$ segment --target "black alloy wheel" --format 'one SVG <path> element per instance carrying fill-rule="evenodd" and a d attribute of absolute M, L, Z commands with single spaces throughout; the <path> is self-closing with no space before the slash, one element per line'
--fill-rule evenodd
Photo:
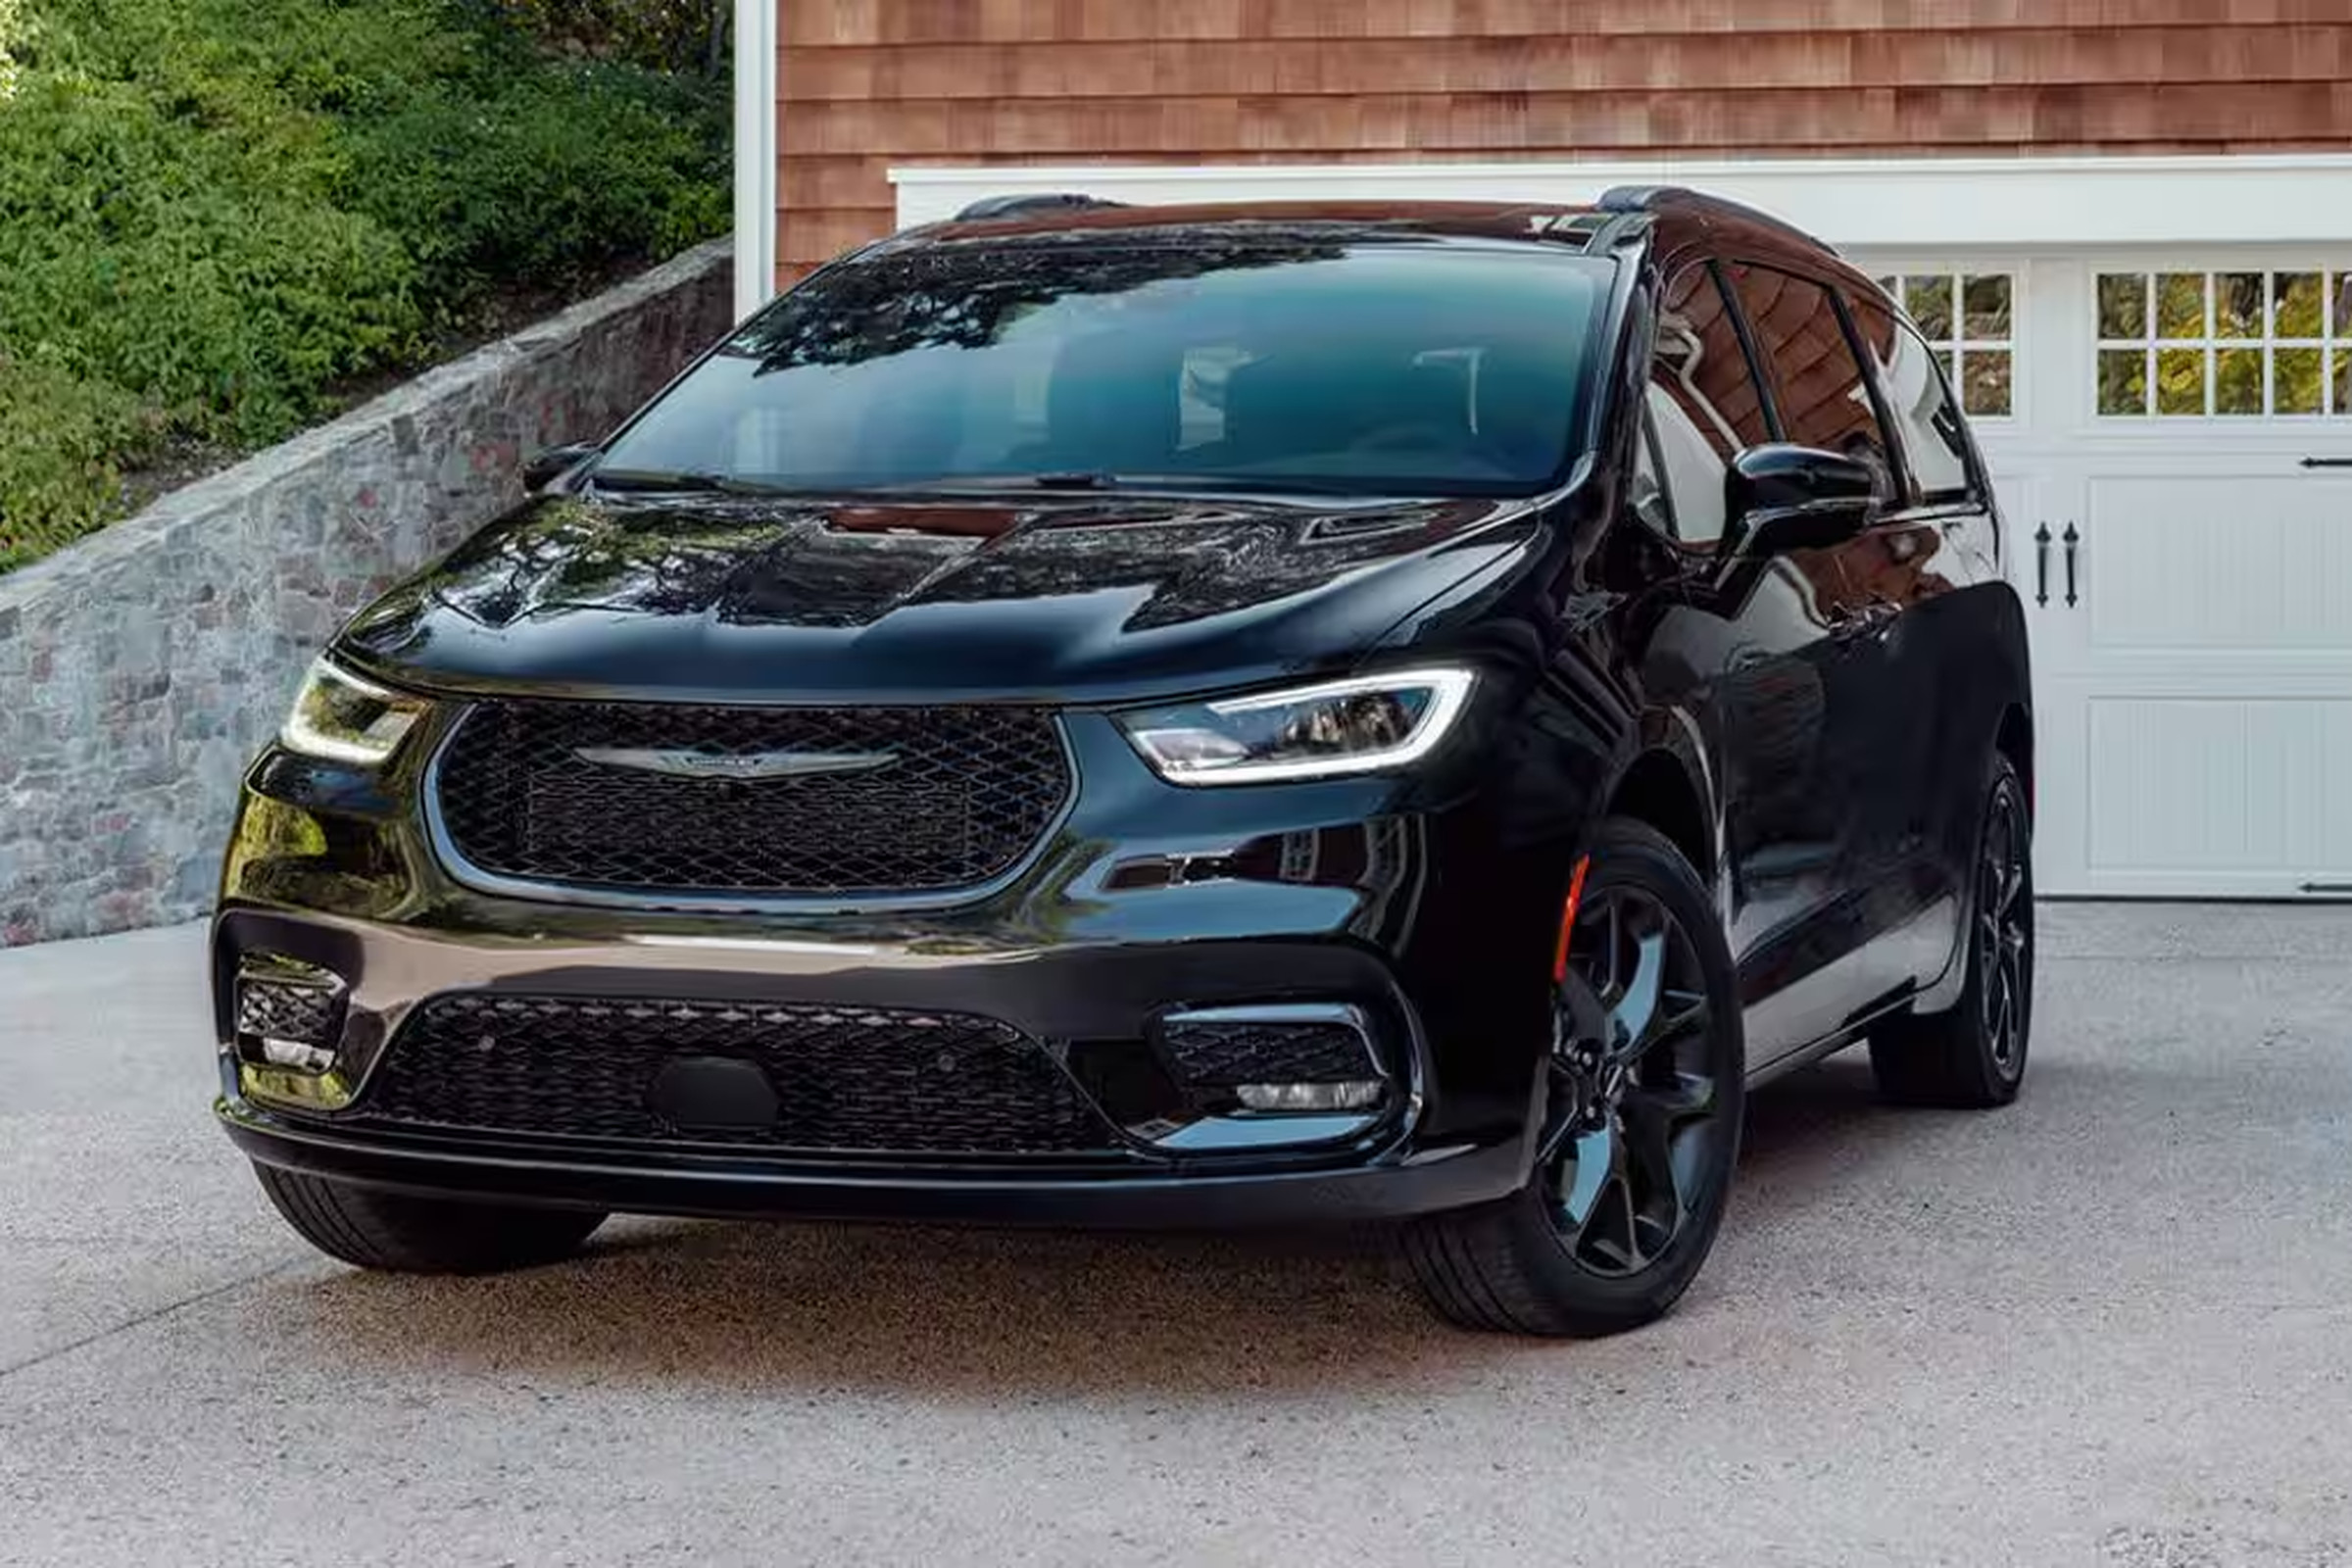
<path fill-rule="evenodd" d="M 1544 1335 L 1594 1336 L 1633 1328 L 1660 1316 L 1680 1298 L 1705 1259 L 1724 1215 L 1740 1142 L 1744 1071 L 1736 979 L 1719 919 L 1696 873 L 1671 843 L 1643 824 L 1613 818 L 1597 833 L 1568 942 L 1566 966 L 1553 987 L 1552 1026 L 1529 1184 L 1510 1200 L 1423 1220 L 1405 1232 L 1405 1256 L 1440 1314 L 1465 1327 Z"/>
<path fill-rule="evenodd" d="M 1580 1267 L 1604 1278 L 1631 1278 L 1667 1252 L 1693 1217 L 1687 1197 L 1709 1177 L 1724 1131 L 1710 1004 L 1696 948 L 1674 914 L 1653 895 L 1636 884 L 1595 889 L 1583 900 L 1570 944 L 1570 972 L 1555 989 L 1552 1110 L 1538 1156 L 1563 1245 Z"/>
<path fill-rule="evenodd" d="M 1984 799 L 1970 878 L 1966 976 L 1961 995 L 1950 1008 L 1933 1014 L 1897 1016 L 1873 1027 L 1870 1039 L 1872 1066 L 1883 1094 L 1901 1103 L 1985 1109 L 2011 1102 L 2021 1090 L 2031 1042 L 2034 946 L 2031 813 L 2022 780 L 2007 758 L 1995 756 Z"/>
<path fill-rule="evenodd" d="M 1977 964 L 1981 1020 L 1995 1072 L 2012 1085 L 2022 1077 L 2028 1042 L 2033 969 L 2033 931 L 2029 836 L 2023 803 L 2010 778 L 1995 786 L 1988 806 L 1978 865 L 1973 960 Z"/>

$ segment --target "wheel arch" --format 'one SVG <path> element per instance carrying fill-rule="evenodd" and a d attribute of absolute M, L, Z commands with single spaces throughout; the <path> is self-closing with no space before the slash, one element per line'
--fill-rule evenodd
<path fill-rule="evenodd" d="M 1705 885 L 1714 886 L 1720 856 L 1713 791 L 1705 784 L 1708 774 L 1685 729 L 1662 717 L 1658 723 L 1644 725 L 1642 742 L 1621 769 L 1606 796 L 1605 814 L 1625 816 L 1642 822 L 1664 835 L 1683 853 Z"/>

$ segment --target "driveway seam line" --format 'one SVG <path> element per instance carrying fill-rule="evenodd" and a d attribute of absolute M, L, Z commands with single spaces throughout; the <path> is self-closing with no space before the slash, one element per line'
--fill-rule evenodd
<path fill-rule="evenodd" d="M 143 1327 L 174 1313 L 259 1282 L 292 1267 L 302 1259 L 290 1258 L 256 1273 L 229 1281 L 192 1296 L 169 1303 L 113 1326 L 96 1331 L 67 1344 L 38 1352 L 23 1360 L 0 1367 L 0 1382 L 108 1339 Z"/>

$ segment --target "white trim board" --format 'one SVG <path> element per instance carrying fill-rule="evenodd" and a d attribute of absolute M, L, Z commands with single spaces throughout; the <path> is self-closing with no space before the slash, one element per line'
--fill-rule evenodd
<path fill-rule="evenodd" d="M 1920 250 L 1953 257 L 1975 247 L 2352 243 L 2352 153 L 2145 157 L 1476 163 L 1414 162 L 1326 165 L 908 167 L 890 170 L 903 225 L 942 220 L 984 194 L 1075 191 L 1141 204 L 1263 199 L 1446 199 L 1589 202 L 1610 185 L 1669 183 L 1693 186 L 1772 212 L 1840 247 Z M 773 167 L 772 121 L 763 165 Z"/>
<path fill-rule="evenodd" d="M 778 220 L 776 193 L 777 145 L 777 0 L 734 0 L 734 251 L 733 301 L 738 320 L 749 315 L 773 295 Z"/>

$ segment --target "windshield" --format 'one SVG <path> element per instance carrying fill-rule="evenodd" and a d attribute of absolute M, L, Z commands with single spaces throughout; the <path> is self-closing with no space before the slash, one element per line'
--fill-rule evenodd
<path fill-rule="evenodd" d="M 1117 246 L 1097 238 L 923 249 L 830 269 L 772 304 L 612 443 L 601 469 L 806 489 L 1074 482 L 1351 493 L 1521 493 L 1544 487 L 1564 470 L 1590 344 L 1606 297 L 1610 263 L 1542 251 L 1215 235 L 1197 245 Z"/>

